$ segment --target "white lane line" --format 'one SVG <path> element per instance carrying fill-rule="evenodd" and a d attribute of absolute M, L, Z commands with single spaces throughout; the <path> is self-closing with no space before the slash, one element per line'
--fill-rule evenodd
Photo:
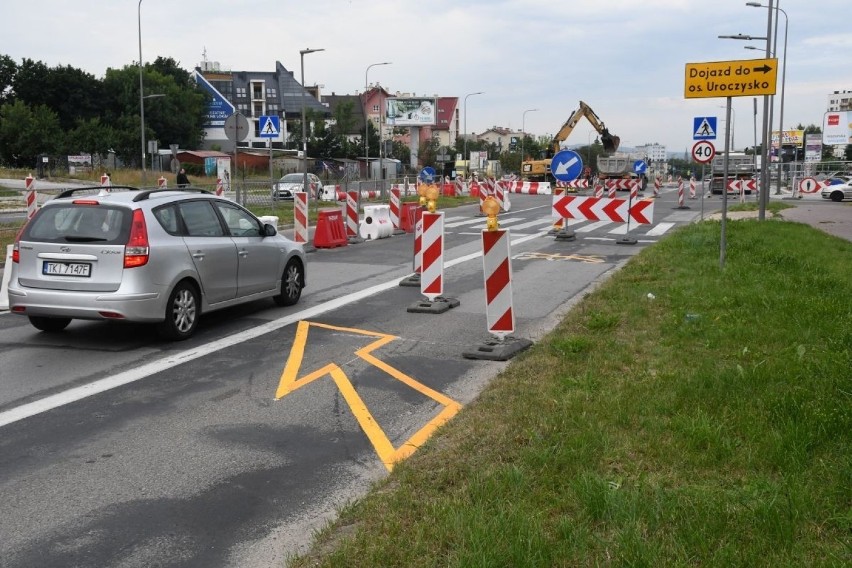
<path fill-rule="evenodd" d="M 597 221 L 599 222 L 592 223 L 583 227 L 576 229 L 576 232 L 583 232 L 581 233 L 591 232 L 602 227 L 612 224 L 612 221 Z"/>
<path fill-rule="evenodd" d="M 11 409 L 0 413 L 0 427 L 4 426 L 139 380 L 232 346 L 264 335 L 300 321 L 317 317 L 323 314 L 382 292 L 399 286 L 399 278 L 361 290 L 261 325 L 186 351 L 168 356 L 160 360 L 46 397 Z M 448 268 L 481 257 L 483 253 L 479 251 L 446 262 L 444 266 Z M 516 245 L 546 235 L 547 234 L 543 232 L 512 240 L 511 244 Z"/>
<path fill-rule="evenodd" d="M 662 235 L 674 226 L 675 226 L 675 223 L 669 222 L 660 222 L 644 235 L 647 236 L 658 236 Z"/>

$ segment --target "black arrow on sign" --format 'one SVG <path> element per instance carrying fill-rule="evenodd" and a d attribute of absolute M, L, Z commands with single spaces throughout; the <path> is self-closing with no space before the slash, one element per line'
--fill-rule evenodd
<path fill-rule="evenodd" d="M 752 70 L 756 71 L 760 71 L 764 73 L 768 73 L 769 72 L 773 69 L 772 67 L 765 64 L 760 67 L 757 67 Z"/>

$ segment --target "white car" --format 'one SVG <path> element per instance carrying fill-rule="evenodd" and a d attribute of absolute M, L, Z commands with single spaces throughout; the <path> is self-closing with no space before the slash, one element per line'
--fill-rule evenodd
<path fill-rule="evenodd" d="M 846 199 L 852 199 L 852 182 L 847 178 L 836 178 L 836 177 L 829 180 L 831 182 L 836 182 L 823 188 L 821 191 L 821 197 L 824 199 L 830 199 L 835 202 L 840 202 Z"/>
<path fill-rule="evenodd" d="M 289 173 L 280 178 L 278 182 L 273 185 L 271 194 L 273 201 L 282 200 L 293 201 L 295 192 L 307 191 L 312 199 L 315 198 L 322 189 L 323 185 L 320 179 L 314 174 L 308 173 L 308 190 L 303 189 L 304 183 L 304 173 Z"/>

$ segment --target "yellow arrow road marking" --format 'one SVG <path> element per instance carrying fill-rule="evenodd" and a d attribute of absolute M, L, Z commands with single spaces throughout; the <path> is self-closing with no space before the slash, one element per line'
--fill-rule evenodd
<path fill-rule="evenodd" d="M 397 336 L 312 322 L 299 321 L 292 348 L 280 380 L 275 398 L 277 400 L 321 377 L 331 376 L 386 468 L 390 471 L 397 462 L 408 457 L 432 435 L 436 429 L 451 419 L 462 408 L 461 404 L 426 386 L 374 356 L 372 352 L 398 338 Z M 310 326 L 377 338 L 375 341 L 356 351 L 355 355 L 413 389 L 434 400 L 445 408 L 397 449 L 375 420 L 368 408 L 343 370 L 336 364 L 330 363 L 301 377 L 298 374 L 303 361 Z"/>

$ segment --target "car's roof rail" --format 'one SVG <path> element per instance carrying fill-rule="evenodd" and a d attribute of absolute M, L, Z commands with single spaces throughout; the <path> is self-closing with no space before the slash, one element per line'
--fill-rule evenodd
<path fill-rule="evenodd" d="M 191 192 L 211 195 L 210 191 L 204 189 L 192 187 L 184 187 L 182 188 L 166 188 L 146 190 L 140 191 L 138 195 L 134 196 L 133 202 L 136 202 L 149 199 L 150 195 L 159 193 L 172 192 Z"/>
<path fill-rule="evenodd" d="M 86 191 L 90 192 L 95 191 L 108 191 L 110 192 L 116 190 L 139 191 L 139 188 L 131 186 L 125 186 L 121 185 L 119 186 L 113 185 L 115 186 L 87 186 L 65 189 L 57 195 L 55 199 L 65 198 L 73 196 L 76 193 Z"/>

